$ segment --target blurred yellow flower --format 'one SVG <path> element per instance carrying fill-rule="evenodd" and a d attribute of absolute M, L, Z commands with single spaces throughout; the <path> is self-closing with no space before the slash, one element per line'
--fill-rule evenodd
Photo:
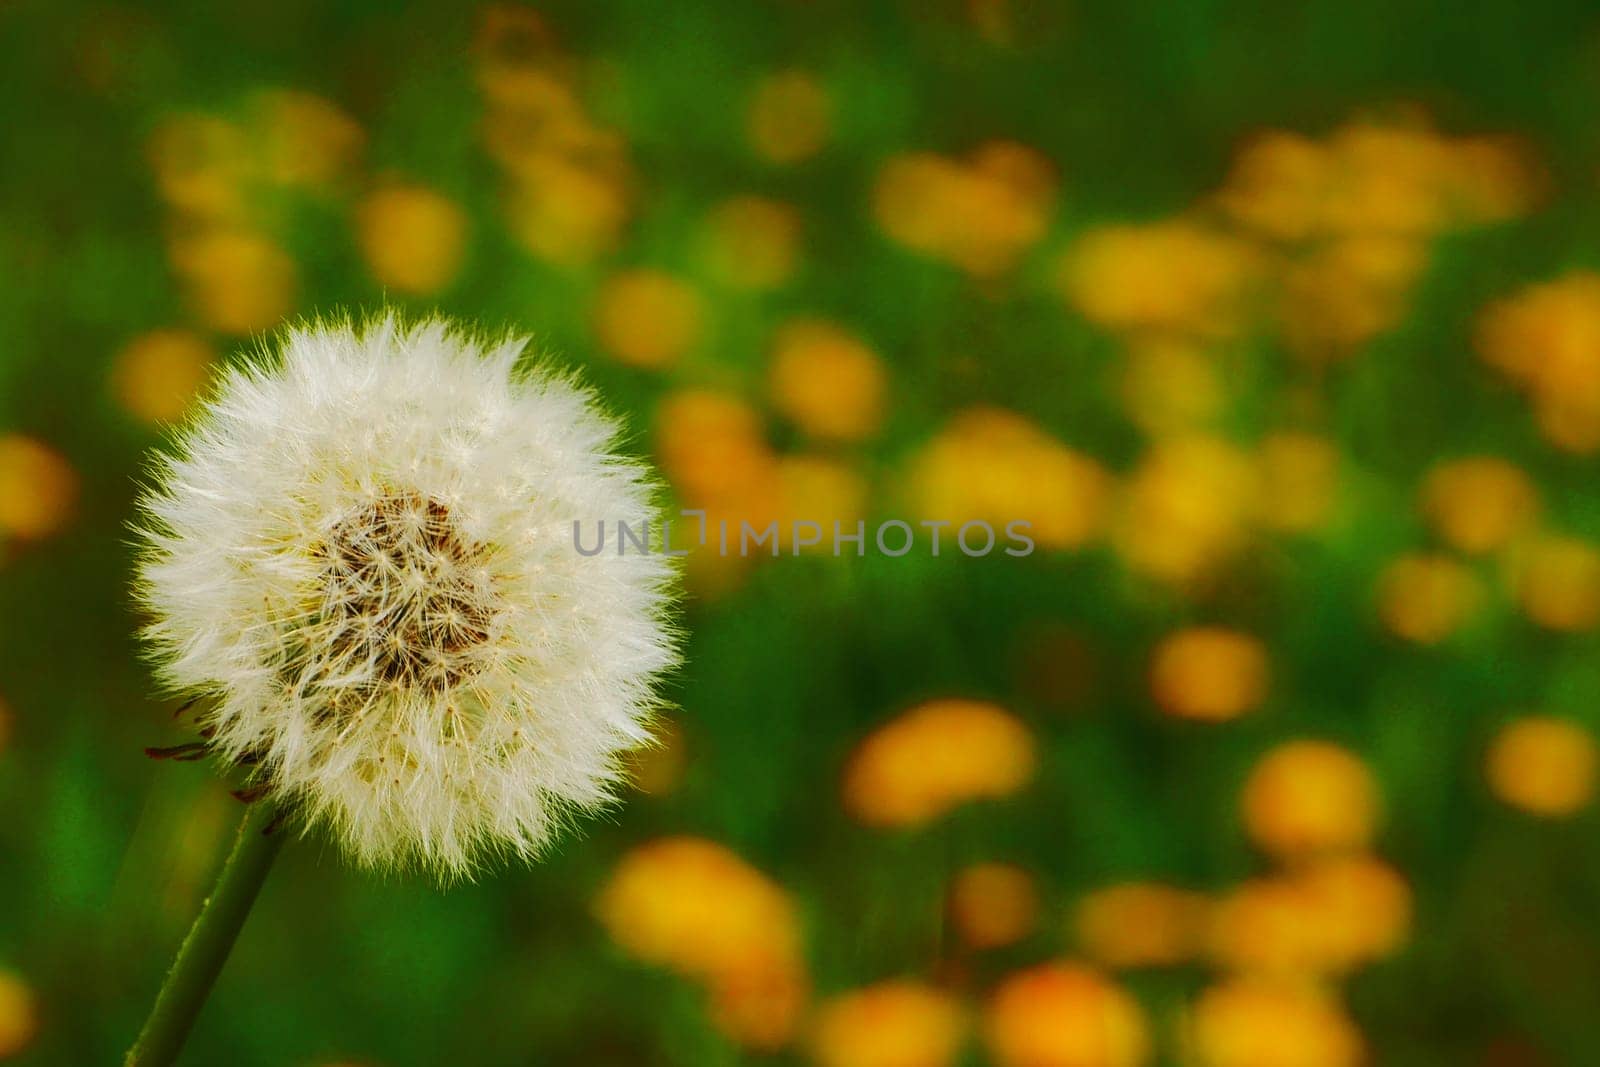
<path fill-rule="evenodd" d="M 614 941 L 632 956 L 703 983 L 709 996 L 713 1021 L 730 1039 L 753 1048 L 772 1049 L 789 1041 L 799 1023 L 810 991 L 794 905 L 782 889 L 725 847 L 701 838 L 668 837 L 638 846 L 624 856 L 596 899 L 595 913 Z"/>
<path fill-rule="evenodd" d="M 757 155 L 768 162 L 779 165 L 798 163 L 817 154 L 829 139 L 832 120 L 832 104 L 826 89 L 812 74 L 799 70 L 783 70 L 764 77 L 752 93 L 746 114 L 746 132 L 751 145 Z"/>
<path fill-rule="evenodd" d="M 1546 535 L 1522 547 L 1512 561 L 1512 580 L 1516 597 L 1523 611 L 1537 624 L 1551 630 L 1566 632 L 1583 632 L 1594 628 L 1600 621 L 1600 550 L 1586 541 L 1570 536 Z"/>
<path fill-rule="evenodd" d="M 997 988 L 986 1010 L 985 1038 L 997 1067 L 1136 1067 L 1148 1061 L 1151 1050 L 1144 1013 L 1133 997 L 1091 968 L 1076 963 L 1062 962 L 1042 964 L 1010 975 Z"/>
<path fill-rule="evenodd" d="M 10 1058 L 23 1052 L 33 1041 L 39 1026 L 37 1001 L 33 991 L 19 975 L 0 969 L 0 1059 Z"/>
<path fill-rule="evenodd" d="M 1323 968 L 1339 974 L 1391 955 L 1405 943 L 1411 929 L 1412 895 L 1409 885 L 1393 867 L 1368 854 L 1350 854 L 1318 860 L 1292 875 L 1300 892 L 1306 896 L 1308 909 L 1315 918 L 1315 935 Z"/>
<path fill-rule="evenodd" d="M 1077 906 L 1072 922 L 1076 938 L 1084 953 L 1105 967 L 1114 969 L 1170 966 L 1187 962 L 1197 954 L 1204 936 L 1211 903 L 1201 894 L 1154 882 L 1131 882 L 1105 887 L 1085 895 Z"/>
<path fill-rule="evenodd" d="M 1262 642 L 1254 636 L 1219 627 L 1191 627 L 1167 636 L 1156 648 L 1150 664 L 1150 686 L 1155 701 L 1163 710 L 1175 716 L 1210 722 L 1227 721 L 1257 708 L 1266 697 L 1269 681 L 1268 658 Z"/>
<path fill-rule="evenodd" d="M 1450 146 L 1449 191 L 1458 210 L 1470 222 L 1494 223 L 1526 216 L 1546 196 L 1548 183 L 1546 172 L 1529 143 L 1515 135 L 1479 135 L 1457 138 Z"/>
<path fill-rule="evenodd" d="M 836 996 L 819 1005 L 812 1027 L 812 1047 L 817 1067 L 947 1067 L 955 1062 L 965 1037 L 966 1023 L 961 1006 L 950 996 L 919 981 L 891 980 Z"/>
<path fill-rule="evenodd" d="M 365 134 L 357 122 L 334 103 L 316 94 L 294 89 L 271 89 L 258 92 L 252 101 L 253 144 L 261 155 L 265 179 L 276 184 L 326 190 L 335 187 L 352 175 L 365 144 Z"/>
<path fill-rule="evenodd" d="M 505 194 L 504 208 L 510 233 L 535 257 L 555 265 L 568 268 L 586 266 L 618 246 L 630 209 L 630 194 L 627 167 L 615 152 L 584 152 L 574 157 L 563 151 L 541 151 L 521 161 L 517 182 Z"/>
<path fill-rule="evenodd" d="M 160 196 L 174 209 L 200 219 L 218 221 L 236 220 L 243 215 L 252 168 L 249 135 L 238 124 L 217 116 L 200 113 L 181 113 L 162 120 L 150 135 L 146 150 Z"/>
<path fill-rule="evenodd" d="M 1312 854 L 1364 848 L 1372 842 L 1382 810 L 1378 785 L 1362 759 L 1334 743 L 1318 740 L 1297 740 L 1284 743 L 1268 752 L 1255 766 L 1244 785 L 1241 803 L 1245 827 L 1253 841 L 1267 853 L 1288 860 Z"/>
<path fill-rule="evenodd" d="M 1021 721 L 994 704 L 962 699 L 940 699 L 921 704 L 905 712 L 868 735 L 852 755 L 844 772 L 843 799 L 847 811 L 862 823 L 883 827 L 916 827 L 935 820 L 961 804 L 980 799 L 1006 797 L 1025 787 L 1035 774 L 1036 758 L 1033 738 Z"/>
<path fill-rule="evenodd" d="M 1161 436 L 1202 430 L 1223 412 L 1229 399 L 1223 378 L 1213 357 L 1195 342 L 1171 337 L 1153 337 L 1136 340 L 1126 352 L 1120 383 L 1120 396 L 1131 420 L 1148 435 Z"/>
<path fill-rule="evenodd" d="M 1386 567 L 1379 578 L 1377 590 L 1378 614 L 1385 627 L 1395 635 L 1420 644 L 1437 644 L 1456 632 L 1482 600 L 1482 589 L 1474 574 L 1458 560 L 1439 554 L 1410 554 L 1397 559 Z"/>
<path fill-rule="evenodd" d="M 177 329 L 157 329 L 140 335 L 128 343 L 117 355 L 112 369 L 111 382 L 113 393 L 123 408 L 135 416 L 153 423 L 172 422 L 180 418 L 208 378 L 215 353 L 211 343 L 192 331 Z"/>
<path fill-rule="evenodd" d="M 168 255 L 183 281 L 190 304 L 200 320 L 211 329 L 234 336 L 263 332 L 279 324 L 293 309 L 298 287 L 298 273 L 295 263 L 281 247 L 264 235 L 246 230 L 227 228 L 209 228 L 176 237 L 171 243 Z"/>
<path fill-rule="evenodd" d="M 713 208 L 707 220 L 704 246 L 708 269 L 715 279 L 733 288 L 758 291 L 775 289 L 787 283 L 795 272 L 801 256 L 801 221 L 799 213 L 792 204 L 759 196 L 748 195 L 729 198 Z"/>
<path fill-rule="evenodd" d="M 973 949 L 984 950 L 1012 944 L 1029 936 L 1036 926 L 1039 905 L 1037 888 L 1033 876 L 1026 870 L 1013 864 L 982 863 L 962 868 L 952 877 L 947 896 L 947 910 L 952 928 L 963 943 Z"/>
<path fill-rule="evenodd" d="M 529 95 L 528 82 L 537 83 L 546 72 L 560 64 L 563 58 L 547 25 L 537 12 L 527 6 L 497 3 L 485 6 L 480 12 L 472 48 L 479 86 L 490 100 L 500 104 L 516 105 L 525 102 Z"/>
<path fill-rule="evenodd" d="M 78 476 L 66 459 L 49 446 L 33 438 L 18 434 L 0 434 L 0 539 L 15 538 L 26 540 L 40 539 L 58 532 L 72 516 L 78 493 Z"/>
<path fill-rule="evenodd" d="M 621 363 L 648 369 L 663 369 L 672 366 L 701 340 L 706 311 L 699 295 L 690 285 L 665 272 L 642 268 L 621 272 L 608 278 L 598 295 L 594 315 L 594 330 L 602 348 Z"/>
<path fill-rule="evenodd" d="M 1474 456 L 1438 463 L 1427 475 L 1420 494 L 1420 509 L 1434 530 L 1452 547 L 1469 554 L 1483 554 L 1502 547 L 1529 527 L 1539 511 L 1538 491 L 1527 475 L 1514 464 L 1495 456 Z"/>
<path fill-rule="evenodd" d="M 1369 232 L 1424 236 L 1442 229 L 1451 220 L 1447 186 L 1449 158 L 1444 140 L 1420 123 L 1357 121 L 1341 127 L 1328 139 L 1333 163 L 1324 209 L 1325 225 L 1336 233 Z"/>
<path fill-rule="evenodd" d="M 1076 549 L 1101 533 L 1110 487 L 1109 476 L 1096 461 L 1059 443 L 1023 416 L 997 408 L 978 407 L 957 414 L 944 430 L 912 457 L 906 479 L 909 504 L 921 520 L 950 522 L 954 528 L 971 521 L 987 521 L 997 532 L 1018 519 L 1032 524 L 1027 532 L 1042 549 Z M 944 543 L 949 543 L 955 531 L 945 530 Z"/>
<path fill-rule="evenodd" d="M 1312 898 L 1294 877 L 1253 878 L 1231 889 L 1217 901 L 1210 914 L 1206 940 L 1210 956 L 1216 964 L 1229 970 L 1282 978 L 1303 978 L 1321 974 L 1332 968 L 1319 936 L 1319 916 L 1312 907 Z"/>
<path fill-rule="evenodd" d="M 1307 985 L 1244 978 L 1227 980 L 1206 990 L 1195 1001 L 1186 1030 L 1187 1044 L 1196 1067 L 1357 1067 L 1366 1061 L 1361 1034 L 1341 1007 L 1329 995 Z"/>
<path fill-rule="evenodd" d="M 461 208 L 445 195 L 420 185 L 394 184 L 378 188 L 366 197 L 357 210 L 357 228 L 360 247 L 373 277 L 383 286 L 409 295 L 432 296 L 448 286 L 459 273 L 465 253 L 467 220 Z"/>
<path fill-rule="evenodd" d="M 775 409 L 814 438 L 839 441 L 859 441 L 875 433 L 882 421 L 887 379 L 879 357 L 865 342 L 844 328 L 824 320 L 805 318 L 792 320 L 780 328 L 774 340 L 769 375 L 769 387 Z"/>
<path fill-rule="evenodd" d="M 1480 317 L 1476 340 L 1481 357 L 1530 395 L 1541 431 L 1555 447 L 1585 455 L 1600 449 L 1600 274 L 1578 270 L 1555 280 L 1533 285 L 1488 306 Z"/>
<path fill-rule="evenodd" d="M 1231 171 L 1216 200 L 1224 212 L 1245 226 L 1279 241 L 1297 241 L 1307 237 L 1322 225 L 1321 212 L 1324 191 L 1328 183 L 1333 162 L 1329 149 L 1308 137 L 1288 131 L 1269 130 L 1252 139 L 1235 157 Z"/>
<path fill-rule="evenodd" d="M 712 1024 L 728 1039 L 743 1047 L 763 1052 L 778 1050 L 795 1038 L 804 1018 L 810 995 L 809 981 L 803 969 L 790 962 L 779 962 L 773 965 L 720 973 L 712 977 L 708 986 Z"/>
<path fill-rule="evenodd" d="M 774 961 L 793 962 L 799 959 L 800 933 L 793 906 L 784 890 L 727 848 L 709 840 L 691 837 L 666 837 L 636 847 L 622 858 L 596 900 L 596 915 L 619 946 L 642 961 L 663 966 L 689 977 L 700 978 L 744 971 Z"/>
<path fill-rule="evenodd" d="M 879 172 L 873 191 L 874 214 L 881 228 L 892 239 L 917 252 L 951 264 L 978 278 L 993 278 L 1009 271 L 1026 251 L 1043 237 L 1054 209 L 1056 179 L 1052 165 L 1031 148 L 1010 142 L 994 142 L 980 147 L 965 161 L 928 153 L 912 153 L 891 158 Z"/>
<path fill-rule="evenodd" d="M 1136 466 L 1126 485 L 1117 528 L 1116 547 L 1131 569 L 1161 580 L 1185 585 L 1204 577 L 1247 544 L 1260 508 L 1261 478 L 1259 467 L 1251 457 L 1227 441 L 1209 436 L 1186 436 L 1157 441 Z"/>
<path fill-rule="evenodd" d="M 1205 338 L 1230 337 L 1241 331 L 1260 267 L 1255 252 L 1243 242 L 1197 222 L 1181 219 L 1153 223 L 1101 225 L 1082 233 L 1061 260 L 1058 282 L 1069 305 L 1097 326 L 1116 331 L 1151 330 Z"/>
<path fill-rule="evenodd" d="M 695 388 L 673 391 L 660 400 L 656 416 L 656 452 L 664 470 L 683 495 L 695 506 L 723 501 L 769 484 L 775 474 L 775 459 L 765 438 L 761 417 L 754 407 L 734 394 L 708 389 Z"/>
<path fill-rule="evenodd" d="M 1306 533 L 1324 526 L 1333 511 L 1339 486 L 1340 458 L 1336 445 L 1326 438 L 1305 432 L 1279 431 L 1266 436 L 1260 443 L 1261 510 L 1263 520 L 1275 529 L 1290 533 Z"/>
<path fill-rule="evenodd" d="M 1554 717 L 1538 715 L 1518 719 L 1505 726 L 1490 743 L 1485 770 L 1491 790 L 1504 802 L 1531 814 L 1553 818 L 1569 816 L 1590 805 L 1595 793 L 1598 754 L 1594 737 L 1578 724 Z"/>
<path fill-rule="evenodd" d="M 1375 337 L 1397 325 L 1407 312 L 1411 289 L 1426 265 L 1426 246 L 1415 238 L 1382 234 L 1359 234 L 1332 240 L 1291 264 L 1283 275 L 1280 312 L 1284 339 L 1297 354 L 1321 363 L 1344 358 Z"/>
<path fill-rule="evenodd" d="M 779 458 L 776 468 L 778 488 L 782 495 L 783 512 L 778 516 L 784 528 L 784 538 L 792 547 L 794 523 L 811 522 L 822 528 L 815 545 L 801 546 L 806 550 L 832 554 L 834 524 L 847 531 L 853 531 L 856 523 L 865 515 L 867 504 L 867 485 L 861 474 L 846 461 L 826 456 L 791 454 Z"/>
<path fill-rule="evenodd" d="M 1208 940 L 1214 960 L 1229 969 L 1286 978 L 1342 975 L 1394 953 L 1409 935 L 1412 906 L 1411 890 L 1397 872 L 1383 862 L 1365 854 L 1348 854 L 1317 859 L 1282 876 L 1247 881 L 1226 895 L 1213 911 Z"/>

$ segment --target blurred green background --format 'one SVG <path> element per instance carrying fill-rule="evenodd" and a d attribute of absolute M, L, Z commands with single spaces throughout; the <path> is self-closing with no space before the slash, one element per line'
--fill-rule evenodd
<path fill-rule="evenodd" d="M 732 520 L 1031 520 L 1038 552 L 688 561 L 685 658 L 663 747 L 639 760 L 639 791 L 544 863 L 452 889 L 352 870 L 316 835 L 287 848 L 190 1043 L 192 1064 L 821 1064 L 825 1067 L 1442 1064 L 1505 1067 L 1600 1063 L 1600 831 L 1593 809 L 1600 688 L 1600 129 L 1600 17 L 1589 3 L 1045 4 L 1006 0 L 490 5 L 271 2 L 132 6 L 10 0 L 0 13 L 0 1056 L 38 1064 L 114 1063 L 135 1032 L 241 811 L 209 766 L 150 762 L 142 748 L 187 740 L 137 654 L 127 525 L 143 462 L 210 372 L 286 318 L 393 304 L 518 331 L 595 384 L 686 505 Z"/>

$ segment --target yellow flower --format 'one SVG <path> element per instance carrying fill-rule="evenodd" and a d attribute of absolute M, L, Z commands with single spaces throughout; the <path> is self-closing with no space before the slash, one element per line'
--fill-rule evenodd
<path fill-rule="evenodd" d="M 791 899 L 780 887 L 723 846 L 697 837 L 668 837 L 639 846 L 623 858 L 595 902 L 595 913 L 614 941 L 631 955 L 702 983 L 709 996 L 713 1022 L 731 1040 L 751 1048 L 774 1049 L 790 1041 L 801 1018 L 810 989 L 801 949 L 799 925 Z"/>
<path fill-rule="evenodd" d="M 327 190 L 336 186 L 353 172 L 365 144 L 365 134 L 356 121 L 331 101 L 306 91 L 274 89 L 258 93 L 252 101 L 254 141 L 261 156 L 266 180 L 283 185 Z"/>
<path fill-rule="evenodd" d="M 479 86 L 490 99 L 501 104 L 521 104 L 529 98 L 529 82 L 536 82 L 561 59 L 553 35 L 538 13 L 522 5 L 492 4 L 482 9 L 473 43 Z"/>
<path fill-rule="evenodd" d="M 830 134 L 832 119 L 832 104 L 826 89 L 815 77 L 805 71 L 785 70 L 767 76 L 757 86 L 751 97 L 746 114 L 746 132 L 752 147 L 758 156 L 773 164 L 784 165 L 800 162 L 813 156 L 825 145 Z"/>
<path fill-rule="evenodd" d="M 859 472 L 845 461 L 824 456 L 792 454 L 778 460 L 775 474 L 783 502 L 779 516 L 783 541 L 792 543 L 795 523 L 812 522 L 823 529 L 816 545 L 802 546 L 806 550 L 827 554 L 832 552 L 834 524 L 838 523 L 841 529 L 851 531 L 866 512 L 867 486 Z"/>
<path fill-rule="evenodd" d="M 279 324 L 292 311 L 298 286 L 298 273 L 295 263 L 281 247 L 263 235 L 246 230 L 218 228 L 179 237 L 171 245 L 170 258 L 183 280 L 190 303 L 202 323 L 221 333 L 243 335 L 265 331 Z"/>
<path fill-rule="evenodd" d="M 757 487 L 770 484 L 775 472 L 775 459 L 767 444 L 759 412 L 734 394 L 707 389 L 684 389 L 667 394 L 659 404 L 656 420 L 656 452 L 665 471 L 684 496 L 697 507 L 748 494 Z"/>
<path fill-rule="evenodd" d="M 947 1067 L 955 1062 L 965 1036 L 966 1025 L 962 1008 L 949 995 L 920 982 L 896 979 L 833 997 L 819 1006 L 812 1029 L 812 1047 L 818 1067 Z"/>
<path fill-rule="evenodd" d="M 1328 229 L 1343 233 L 1361 232 L 1424 236 L 1438 231 L 1452 220 L 1446 187 L 1449 159 L 1445 140 L 1419 124 L 1355 121 L 1335 131 L 1328 142 L 1332 155 L 1331 181 L 1323 214 Z"/>
<path fill-rule="evenodd" d="M 708 984 L 711 1019 L 717 1030 L 739 1046 L 763 1052 L 771 1052 L 788 1044 L 795 1036 L 802 1022 L 809 999 L 810 987 L 805 971 L 792 964 L 779 962 L 772 965 L 718 974 Z"/>
<path fill-rule="evenodd" d="M 997 863 L 982 863 L 963 868 L 953 877 L 947 894 L 947 907 L 951 925 L 963 943 L 972 948 L 982 950 L 1009 945 L 1028 937 L 1035 928 L 1038 911 L 1038 893 L 1032 875 L 1019 866 Z"/>
<path fill-rule="evenodd" d="M 1213 422 L 1225 409 L 1227 397 L 1223 379 L 1212 357 L 1194 342 L 1165 337 L 1143 339 L 1131 345 L 1126 355 L 1120 384 L 1123 403 L 1132 421 L 1147 434 L 1161 436 L 1198 430 Z"/>
<path fill-rule="evenodd" d="M 663 369 L 672 365 L 699 342 L 704 324 L 704 308 L 700 297 L 689 285 L 664 272 L 647 269 L 636 269 L 616 274 L 606 281 L 597 299 L 593 329 L 602 348 L 623 364 L 650 369 Z"/>
<path fill-rule="evenodd" d="M 1588 542 L 1569 536 L 1547 535 L 1529 544 L 1512 561 L 1514 593 L 1523 610 L 1537 625 L 1560 632 L 1581 632 L 1593 629 L 1600 620 L 1600 551 Z"/>
<path fill-rule="evenodd" d="M 1235 220 L 1271 238 L 1284 241 L 1300 241 L 1322 225 L 1322 202 L 1332 166 L 1331 153 L 1322 145 L 1303 135 L 1282 131 L 1268 131 L 1254 138 L 1237 156 L 1224 186 L 1217 196 L 1218 205 Z"/>
<path fill-rule="evenodd" d="M 1339 484 L 1340 460 L 1335 444 L 1321 437 L 1295 431 L 1283 431 L 1268 435 L 1261 443 L 1259 456 L 1262 488 L 1262 519 L 1276 529 L 1292 533 L 1304 533 L 1323 527 L 1333 509 Z"/>
<path fill-rule="evenodd" d="M 1502 547 L 1527 528 L 1538 513 L 1539 503 L 1536 487 L 1521 469 L 1500 457 L 1474 456 L 1438 464 L 1429 472 L 1421 490 L 1421 511 L 1438 534 L 1455 549 L 1472 554 L 1484 554 Z"/>
<path fill-rule="evenodd" d="M 775 289 L 787 283 L 794 274 L 800 258 L 801 218 L 794 205 L 759 196 L 737 196 L 722 202 L 711 211 L 706 224 L 705 252 L 710 272 L 716 279 L 733 288 L 758 291 Z"/>
<path fill-rule="evenodd" d="M 211 220 L 237 220 L 244 212 L 247 188 L 252 172 L 249 135 L 237 124 L 220 117 L 201 113 L 185 113 L 167 117 L 156 127 L 148 142 L 147 151 L 159 194 L 171 207 L 197 218 Z"/>
<path fill-rule="evenodd" d="M 1214 905 L 1206 937 L 1212 961 L 1229 970 L 1285 978 L 1302 978 L 1323 973 L 1329 966 L 1318 935 L 1318 917 L 1311 906 L 1312 899 L 1293 877 L 1252 878 L 1232 889 Z"/>
<path fill-rule="evenodd" d="M 1186 1031 L 1195 1067 L 1357 1067 L 1366 1060 L 1360 1033 L 1336 1001 L 1313 987 L 1245 978 L 1225 981 L 1206 990 L 1195 1002 Z"/>
<path fill-rule="evenodd" d="M 1413 554 L 1399 557 L 1382 572 L 1378 584 L 1378 613 L 1385 627 L 1400 638 L 1431 646 L 1445 640 L 1463 624 L 1480 602 L 1482 591 L 1472 572 L 1455 559 L 1440 554 Z"/>
<path fill-rule="evenodd" d="M 571 156 L 567 151 L 540 151 L 521 161 L 517 182 L 507 193 L 504 206 L 510 232 L 535 257 L 563 268 L 586 266 L 617 246 L 630 210 L 628 170 L 618 153 L 604 148 Z"/>
<path fill-rule="evenodd" d="M 952 264 L 975 277 L 987 279 L 1006 273 L 1044 234 L 1054 207 L 1055 178 L 1052 166 L 1032 148 L 1010 142 L 993 142 L 979 147 L 969 160 L 957 160 L 930 153 L 903 154 L 888 161 L 879 173 L 873 191 L 874 213 L 881 228 L 894 240 L 921 254 Z"/>
<path fill-rule="evenodd" d="M 34 540 L 56 533 L 67 523 L 73 512 L 78 490 L 78 475 L 59 453 L 36 439 L 18 434 L 0 435 L 0 539 L 11 538 Z"/>
<path fill-rule="evenodd" d="M 1552 281 L 1530 286 L 1484 309 L 1475 338 L 1482 358 L 1530 395 L 1541 431 L 1559 449 L 1586 455 L 1600 448 L 1600 274 L 1579 270 Z"/>
<path fill-rule="evenodd" d="M 1295 740 L 1278 745 L 1258 762 L 1245 783 L 1241 802 L 1245 826 L 1253 841 L 1269 854 L 1286 859 L 1327 852 L 1360 849 L 1371 843 L 1382 811 L 1378 787 L 1366 765 L 1356 755 L 1333 743 L 1317 740 Z"/>
<path fill-rule="evenodd" d="M 875 433 L 882 421 L 886 388 L 885 373 L 879 357 L 864 341 L 837 325 L 818 319 L 797 319 L 780 328 L 774 343 L 768 382 L 775 409 L 810 435 L 824 440 L 859 441 Z"/>
<path fill-rule="evenodd" d="M 1101 533 L 1111 481 L 1098 462 L 1059 443 L 1024 417 L 1000 408 L 971 408 L 954 417 L 949 425 L 912 458 L 907 478 L 909 502 L 920 519 L 949 522 L 953 526 L 942 533 L 946 546 L 963 523 L 985 520 L 1000 534 L 1006 525 L 1019 520 L 1032 524 L 1027 534 L 1043 549 L 1076 549 Z"/>
<path fill-rule="evenodd" d="M 1192 627 L 1167 636 L 1155 650 L 1150 669 L 1150 685 L 1156 702 L 1165 712 L 1180 717 L 1212 722 L 1231 720 L 1260 706 L 1266 695 L 1270 676 L 1265 648 L 1257 637 L 1217 627 Z"/>
<path fill-rule="evenodd" d="M 1448 178 L 1450 192 L 1458 209 L 1470 221 L 1491 223 L 1517 218 L 1529 213 L 1546 194 L 1547 176 L 1527 143 L 1514 136 L 1490 135 L 1459 138 L 1451 145 Z"/>
<path fill-rule="evenodd" d="M 1141 460 L 1127 483 L 1117 529 L 1116 546 L 1128 565 L 1137 572 L 1182 585 L 1202 578 L 1234 556 L 1247 543 L 1260 507 L 1261 477 L 1258 465 L 1246 453 L 1218 437 L 1188 436 L 1158 441 Z"/>
<path fill-rule="evenodd" d="M 1136 1067 L 1148 1061 L 1151 1049 L 1144 1014 L 1135 999 L 1091 968 L 1071 962 L 1046 963 L 1008 976 L 997 989 L 987 1009 L 985 1027 L 987 1043 L 997 1067 Z"/>
<path fill-rule="evenodd" d="M 130 341 L 117 355 L 112 371 L 111 383 L 115 397 L 126 410 L 144 420 L 157 423 L 175 421 L 181 417 L 207 378 L 215 355 L 213 348 L 203 337 L 190 331 L 177 329 L 159 329 L 142 334 Z"/>
<path fill-rule="evenodd" d="M 357 211 L 357 227 L 362 252 L 375 279 L 385 287 L 413 295 L 432 295 L 446 288 L 458 275 L 465 253 L 467 220 L 461 209 L 448 197 L 420 185 L 396 185 L 385 186 L 369 194 Z"/>
<path fill-rule="evenodd" d="M 1032 780 L 1036 765 L 1033 737 L 1020 721 L 996 705 L 971 700 L 945 699 L 927 702 L 901 714 L 869 735 L 857 748 L 844 772 L 844 807 L 861 822 L 880 827 L 916 827 L 936 819 L 962 804 L 979 799 L 1009 797 Z"/>
<path fill-rule="evenodd" d="M 30 1045 L 38 1031 L 38 1010 L 36 998 L 31 988 L 16 974 L 0 970 L 0 1060 L 18 1055 Z"/>
<path fill-rule="evenodd" d="M 1110 330 L 1157 330 L 1204 338 L 1227 337 L 1239 333 L 1259 267 L 1254 252 L 1241 241 L 1195 222 L 1180 219 L 1139 225 L 1103 225 L 1083 233 L 1067 252 L 1060 265 L 1059 286 L 1068 303 L 1092 323 Z"/>
<path fill-rule="evenodd" d="M 1204 895 L 1157 883 L 1132 882 L 1110 886 L 1089 893 L 1078 903 L 1073 922 L 1077 938 L 1085 953 L 1104 966 L 1114 969 L 1178 965 L 1192 959 L 1200 947 L 1210 906 Z"/>
<path fill-rule="evenodd" d="M 1283 876 L 1246 882 L 1224 897 L 1213 913 L 1208 942 L 1215 960 L 1230 969 L 1286 978 L 1339 975 L 1392 954 L 1408 937 L 1412 905 L 1410 889 L 1395 870 L 1369 855 L 1353 854 L 1320 858 Z"/>
<path fill-rule="evenodd" d="M 1376 858 L 1362 853 L 1319 859 L 1293 875 L 1299 890 L 1307 897 L 1307 907 L 1316 920 L 1315 934 L 1323 967 L 1339 974 L 1391 955 L 1405 942 L 1411 928 L 1412 898 L 1410 887 L 1396 870 Z"/>
<path fill-rule="evenodd" d="M 1574 723 L 1549 716 L 1529 716 L 1511 722 L 1498 733 L 1488 749 L 1486 771 L 1490 788 L 1499 799 L 1517 808 L 1536 815 L 1553 818 L 1569 816 L 1588 806 L 1594 797 L 1598 755 L 1594 739 L 1588 731 Z"/>
<path fill-rule="evenodd" d="M 1363 233 L 1333 240 L 1292 264 L 1284 274 L 1281 313 L 1283 334 L 1290 347 L 1306 358 L 1325 362 L 1346 357 L 1368 341 L 1398 324 L 1406 313 L 1411 289 L 1426 265 L 1426 247 L 1413 237 Z"/>

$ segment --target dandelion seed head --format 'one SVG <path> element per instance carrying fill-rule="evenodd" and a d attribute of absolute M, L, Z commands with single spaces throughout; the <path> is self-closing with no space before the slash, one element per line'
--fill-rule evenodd
<path fill-rule="evenodd" d="M 644 468 L 615 454 L 616 429 L 581 388 L 548 371 L 518 369 L 524 341 L 484 342 L 439 319 L 408 326 L 391 315 L 360 324 L 322 323 L 293 328 L 270 350 L 226 374 L 156 470 L 141 505 L 138 595 L 152 617 L 145 632 L 164 681 L 177 690 L 202 693 L 212 746 L 225 759 L 254 765 L 259 778 L 341 839 L 357 862 L 374 866 L 424 866 L 448 877 L 467 875 L 494 854 L 536 856 L 570 817 L 608 803 L 621 776 L 620 756 L 647 740 L 657 678 L 676 656 L 667 611 L 672 570 L 663 555 L 576 552 L 571 525 L 625 522 L 638 529 L 654 519 L 653 488 Z"/>

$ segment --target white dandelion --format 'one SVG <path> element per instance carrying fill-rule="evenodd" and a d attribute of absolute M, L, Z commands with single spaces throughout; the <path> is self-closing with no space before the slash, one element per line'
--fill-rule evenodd
<path fill-rule="evenodd" d="M 202 731 L 220 758 L 254 768 L 255 777 L 314 824 L 326 825 L 368 866 L 426 866 L 448 877 L 464 875 L 494 853 L 535 856 L 569 816 L 607 803 L 619 778 L 618 756 L 647 741 L 656 680 L 676 655 L 666 613 L 671 567 L 661 553 L 583 555 L 573 549 L 572 523 L 625 522 L 637 529 L 655 517 L 645 469 L 613 453 L 617 430 L 582 389 L 545 371 L 517 372 L 522 340 L 485 345 L 442 320 L 406 327 L 390 315 L 362 326 L 320 324 L 289 330 L 278 348 L 227 374 L 171 454 L 162 458 L 142 505 L 139 597 L 154 618 L 146 630 L 165 683 L 203 696 Z"/>

